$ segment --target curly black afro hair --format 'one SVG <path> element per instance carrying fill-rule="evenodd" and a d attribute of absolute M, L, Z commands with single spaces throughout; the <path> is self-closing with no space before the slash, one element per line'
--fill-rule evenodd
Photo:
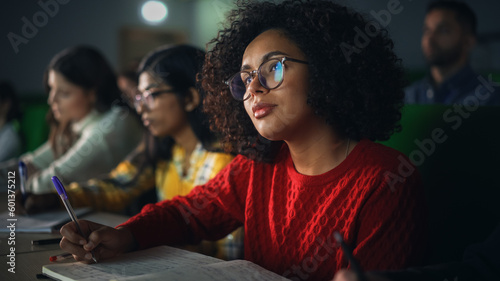
<path fill-rule="evenodd" d="M 233 99 L 229 87 L 223 82 L 239 70 L 243 54 L 248 44 L 261 33 L 270 29 L 280 30 L 303 51 L 309 63 L 310 89 L 307 102 L 314 110 L 316 114 L 324 118 L 336 131 L 339 135 L 353 139 L 387 140 L 395 131 L 401 130 L 399 123 L 403 101 L 405 81 L 401 62 L 393 52 L 394 43 L 376 21 L 366 19 L 360 14 L 345 7 L 330 1 L 310 1 L 290 0 L 279 3 L 246 1 L 237 3 L 237 8 L 231 11 L 228 19 L 230 25 L 219 32 L 217 37 L 209 42 L 208 46 L 213 48 L 207 53 L 202 73 L 202 84 L 207 96 L 204 102 L 205 110 L 211 118 L 211 128 L 221 133 L 226 150 L 246 155 L 254 159 L 261 160 L 272 159 L 273 146 L 278 144 L 262 138 L 253 125 L 244 108 L 243 102 Z"/>

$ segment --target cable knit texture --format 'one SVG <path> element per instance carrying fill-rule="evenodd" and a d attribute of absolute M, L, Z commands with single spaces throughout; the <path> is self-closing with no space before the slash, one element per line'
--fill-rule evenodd
<path fill-rule="evenodd" d="M 418 171 L 406 172 L 409 164 L 408 159 L 396 150 L 363 139 L 339 166 L 323 174 L 315 176 L 302 175 L 295 170 L 288 148 L 285 144 L 274 163 L 268 164 L 253 161 L 239 155 L 213 179 L 203 186 L 198 186 L 187 196 L 148 205 L 138 215 L 121 225 L 130 228 L 142 249 L 163 244 L 173 245 L 186 242 L 195 243 L 202 239 L 219 239 L 241 225 L 245 225 L 245 259 L 293 280 L 331 280 L 338 269 L 348 267 L 345 255 L 334 241 L 333 232 L 339 231 L 364 269 L 371 270 L 399 269 L 418 262 L 424 249 L 424 211 L 423 192 Z"/>

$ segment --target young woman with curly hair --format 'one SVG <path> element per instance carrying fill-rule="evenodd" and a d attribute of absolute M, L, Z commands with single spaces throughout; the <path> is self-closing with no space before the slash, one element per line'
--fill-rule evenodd
<path fill-rule="evenodd" d="M 90 234 L 84 247 L 77 243 L 85 238 L 76 233 L 74 223 L 63 226 L 61 247 L 79 259 L 89 261 L 92 248 L 99 258 L 108 258 L 127 251 L 160 245 L 220 238 L 241 225 L 245 226 L 244 258 L 293 280 L 330 280 L 338 269 L 348 266 L 343 252 L 335 246 L 333 234 L 337 230 L 352 248 L 354 255 L 365 269 L 401 268 L 418 262 L 422 253 L 424 236 L 423 197 L 419 174 L 405 156 L 399 152 L 372 141 L 387 139 L 398 126 L 403 95 L 402 68 L 392 50 L 393 45 L 385 31 L 369 29 L 371 35 L 377 33 L 364 48 L 359 48 L 346 59 L 344 46 L 354 46 L 357 29 L 365 29 L 368 21 L 357 13 L 328 1 L 284 1 L 279 4 L 267 2 L 240 4 L 230 17 L 231 25 L 219 33 L 206 57 L 202 75 L 204 88 L 207 94 L 204 105 L 212 121 L 212 126 L 223 135 L 226 149 L 240 154 L 210 182 L 194 189 L 189 195 L 146 207 L 141 213 L 115 229 L 88 222 L 84 224 Z"/>

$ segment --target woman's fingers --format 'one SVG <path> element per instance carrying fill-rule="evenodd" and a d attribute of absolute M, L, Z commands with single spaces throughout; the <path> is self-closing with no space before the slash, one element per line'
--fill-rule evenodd
<path fill-rule="evenodd" d="M 77 230 L 76 225 L 74 222 L 70 222 L 66 224 L 60 229 L 60 234 L 69 242 L 73 244 L 80 245 L 80 247 L 87 243 L 87 240 L 79 234 Z"/>
<path fill-rule="evenodd" d="M 136 242 L 131 232 L 126 228 L 121 228 L 117 229 L 88 221 L 86 220 L 79 220 L 78 222 L 85 236 L 83 238 L 78 231 L 74 222 L 68 223 L 61 228 L 60 232 L 63 237 L 60 244 L 62 249 L 74 255 L 75 260 L 88 262 L 89 263 L 93 262 L 92 252 L 94 253 L 94 257 L 98 260 L 110 258 L 118 255 L 124 252 L 130 251 L 136 248 Z"/>
<path fill-rule="evenodd" d="M 76 260 L 83 260 L 87 252 L 83 249 L 82 245 L 76 244 L 70 241 L 67 237 L 63 237 L 61 240 L 60 245 L 61 249 L 68 252 L 72 254 Z"/>
<path fill-rule="evenodd" d="M 102 227 L 90 233 L 88 244 L 84 245 L 84 249 L 89 251 L 94 250 L 97 259 L 106 259 L 117 255 L 123 252 L 126 244 L 126 239 L 122 239 L 120 231 L 110 227 Z"/>
<path fill-rule="evenodd" d="M 89 236 L 88 243 L 87 243 L 83 246 L 85 250 L 90 251 L 97 247 L 103 240 L 105 241 L 113 238 L 110 229 L 113 230 L 113 229 L 106 227 L 102 227 L 92 232 Z"/>
<path fill-rule="evenodd" d="M 89 233 L 87 240 L 79 234 L 74 223 L 69 223 L 63 226 L 60 231 L 63 238 L 60 245 L 63 250 L 65 250 L 74 255 L 76 260 L 88 262 L 93 262 L 92 251 L 97 260 L 109 258 L 117 255 L 118 253 L 123 252 L 122 239 L 119 239 L 119 231 L 110 227 L 84 220 L 79 220 L 80 227 L 84 233 Z"/>
<path fill-rule="evenodd" d="M 334 278 L 333 281 L 358 281 L 358 280 L 355 274 L 351 271 L 345 270 L 346 269 L 341 269 L 336 273 Z"/>
<path fill-rule="evenodd" d="M 93 262 L 92 255 L 88 249 L 87 251 L 88 246 L 84 247 L 89 244 L 88 240 L 81 236 L 76 227 L 76 225 L 74 222 L 70 222 L 61 228 L 60 232 L 63 237 L 60 243 L 60 248 L 72 254 L 76 261 L 80 261 L 89 262 L 87 263 Z M 88 221 L 79 221 L 81 228 L 87 230 L 91 228 Z"/>

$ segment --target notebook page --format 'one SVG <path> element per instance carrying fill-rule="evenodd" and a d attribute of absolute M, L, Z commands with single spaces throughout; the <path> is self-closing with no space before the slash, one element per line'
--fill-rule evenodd
<path fill-rule="evenodd" d="M 225 262 L 215 263 L 192 268 L 188 267 L 178 267 L 167 271 L 154 273 L 137 277 L 133 277 L 122 279 L 128 281 L 137 280 L 160 281 L 166 280 L 173 281 L 201 280 L 206 281 L 260 281 L 264 280 L 269 281 L 282 281 L 289 280 L 273 272 L 267 270 L 251 262 L 243 260 L 234 260 Z"/>
<path fill-rule="evenodd" d="M 4 212 L 0 214 L 0 221 L 9 221 L 6 219 L 17 219 L 16 224 L 16 232 L 27 232 L 46 233 L 50 233 L 54 228 L 54 227 L 70 221 L 72 220 L 66 210 L 57 210 L 59 211 L 54 211 L 31 215 L 10 217 L 8 212 Z M 77 217 L 81 218 L 80 217 L 87 213 L 91 212 L 91 208 L 78 208 L 74 210 Z M 0 232 L 6 232 L 11 231 L 7 228 L 0 228 Z"/>
<path fill-rule="evenodd" d="M 119 257 L 103 261 L 97 264 L 85 264 L 80 262 L 57 264 L 43 265 L 42 272 L 47 275 L 62 280 L 83 280 L 87 281 L 94 280 L 118 280 L 125 277 L 136 276 L 141 279 L 140 275 L 163 271 L 181 266 L 196 267 L 206 264 L 221 262 L 222 260 L 183 250 L 166 246 L 161 246 L 141 251 L 131 252 Z"/>

